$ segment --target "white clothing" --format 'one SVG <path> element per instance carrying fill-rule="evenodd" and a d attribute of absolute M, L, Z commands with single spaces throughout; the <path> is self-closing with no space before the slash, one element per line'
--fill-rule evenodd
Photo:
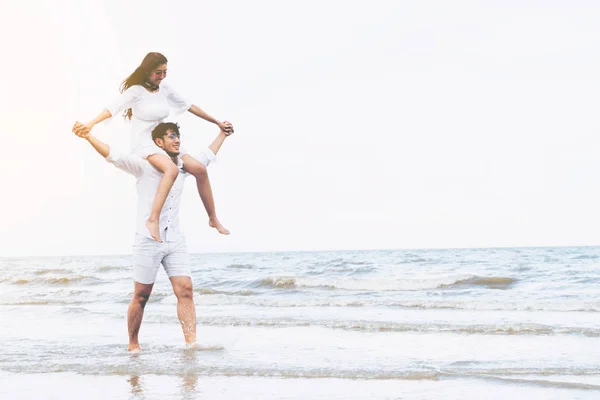
<path fill-rule="evenodd" d="M 132 108 L 131 149 L 132 153 L 144 158 L 152 154 L 166 154 L 163 150 L 156 146 L 152 140 L 151 133 L 155 127 L 169 116 L 171 108 L 175 110 L 175 116 L 188 110 L 192 104 L 181 96 L 172 88 L 167 84 L 162 82 L 157 92 L 152 93 L 147 90 L 141 85 L 136 85 L 132 86 L 122 93 L 116 102 L 107 108 L 113 117 L 120 115 L 126 110 Z M 181 155 L 186 154 L 182 150 Z"/>
<path fill-rule="evenodd" d="M 150 234 L 145 224 L 151 213 L 152 205 L 158 186 L 163 174 L 152 166 L 149 161 L 145 160 L 134 154 L 126 155 L 111 147 L 106 160 L 125 172 L 135 176 L 137 180 L 136 185 L 138 202 L 137 206 L 136 233 L 151 239 Z M 161 239 L 166 242 L 178 241 L 183 235 L 180 230 L 179 215 L 181 198 L 184 185 L 184 180 L 189 174 L 183 170 L 183 162 L 179 156 L 178 163 L 179 173 L 168 195 L 160 214 L 159 223 L 159 231 Z M 215 155 L 209 148 L 194 158 L 206 166 L 217 159 Z"/>
<path fill-rule="evenodd" d="M 176 276 L 184 276 L 191 277 L 191 272 L 185 239 L 182 235 L 178 241 L 161 243 L 136 233 L 133 246 L 133 277 L 134 281 L 144 284 L 151 284 L 155 282 L 159 266 L 162 262 L 163 267 L 169 278 Z"/>

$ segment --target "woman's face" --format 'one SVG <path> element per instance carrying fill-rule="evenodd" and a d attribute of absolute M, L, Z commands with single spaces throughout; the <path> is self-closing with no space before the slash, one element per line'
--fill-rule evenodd
<path fill-rule="evenodd" d="M 148 83 L 152 84 L 153 85 L 159 86 L 161 82 L 165 77 L 166 79 L 167 71 L 167 65 L 166 63 L 156 67 L 155 69 L 150 72 L 147 79 Z"/>

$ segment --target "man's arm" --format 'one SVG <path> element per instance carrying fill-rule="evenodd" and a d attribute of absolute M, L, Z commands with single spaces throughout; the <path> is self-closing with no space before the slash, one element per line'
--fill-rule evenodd
<path fill-rule="evenodd" d="M 221 130 L 218 135 L 211 144 L 208 148 L 211 150 L 214 155 L 216 155 L 227 137 L 231 134 Z"/>
<path fill-rule="evenodd" d="M 197 153 L 193 152 L 187 155 L 193 158 L 205 166 L 208 166 L 216 160 L 216 155 L 220 149 L 225 140 L 225 139 L 231 134 L 221 130 L 217 136 L 208 148 Z M 185 155 L 184 157 L 184 163 L 185 161 Z"/>
<path fill-rule="evenodd" d="M 126 156 L 114 149 L 91 134 L 89 129 L 85 128 L 83 124 L 76 122 L 73 128 L 73 132 L 78 136 L 87 140 L 96 151 L 100 155 L 116 167 L 128 173 L 137 177 L 143 173 L 144 167 L 143 160 L 139 157 L 132 155 Z"/>
<path fill-rule="evenodd" d="M 85 139 L 91 144 L 91 145 L 102 157 L 106 158 L 109 156 L 110 152 L 110 147 L 106 144 L 94 136 L 90 134 L 89 133 Z"/>
<path fill-rule="evenodd" d="M 110 152 L 110 147 L 106 144 L 97 138 L 91 135 L 91 129 L 88 128 L 83 124 L 78 121 L 76 121 L 72 129 L 73 133 L 82 138 L 87 140 L 92 146 L 101 156 L 105 158 L 109 156 Z"/>

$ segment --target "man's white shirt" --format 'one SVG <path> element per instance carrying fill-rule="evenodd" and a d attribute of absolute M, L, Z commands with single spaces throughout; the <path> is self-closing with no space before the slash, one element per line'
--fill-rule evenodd
<path fill-rule="evenodd" d="M 110 146 L 110 152 L 106 160 L 122 170 L 136 177 L 137 199 L 136 233 L 151 238 L 145 223 L 150 215 L 152 206 L 159 182 L 163 174 L 152 166 L 149 161 L 133 154 L 126 155 Z M 178 157 L 179 173 L 168 195 L 160 214 L 159 223 L 159 230 L 162 241 L 171 242 L 179 240 L 183 235 L 181 231 L 179 219 L 180 204 L 184 186 L 184 180 L 189 174 L 183 170 L 183 161 Z M 217 159 L 215 155 L 209 148 L 194 158 L 206 166 Z"/>

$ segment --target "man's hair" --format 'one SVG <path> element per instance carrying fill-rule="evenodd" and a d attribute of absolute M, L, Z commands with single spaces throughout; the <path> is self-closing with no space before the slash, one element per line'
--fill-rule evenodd
<path fill-rule="evenodd" d="M 170 130 L 175 133 L 179 134 L 179 126 L 177 123 L 169 122 L 164 122 L 159 124 L 153 129 L 152 134 L 152 138 L 154 142 L 157 138 L 163 138 L 169 129 Z"/>

